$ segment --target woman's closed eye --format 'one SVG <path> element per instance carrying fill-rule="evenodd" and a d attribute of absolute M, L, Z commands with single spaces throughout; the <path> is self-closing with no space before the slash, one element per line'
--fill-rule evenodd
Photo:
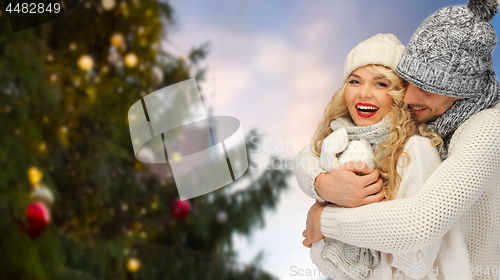
<path fill-rule="evenodd" d="M 349 80 L 349 83 L 352 84 L 360 84 L 360 82 L 358 80 L 354 79 L 353 80 Z"/>
<path fill-rule="evenodd" d="M 379 82 L 375 85 L 383 87 L 388 87 L 388 84 L 383 82 Z"/>

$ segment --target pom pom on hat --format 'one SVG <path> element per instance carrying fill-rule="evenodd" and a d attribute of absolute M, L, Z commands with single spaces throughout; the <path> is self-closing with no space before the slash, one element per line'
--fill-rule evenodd
<path fill-rule="evenodd" d="M 343 76 L 343 82 L 344 84 L 350 74 L 358 68 L 362 66 L 373 64 L 385 66 L 393 70 L 394 72 L 404 49 L 404 47 L 394 34 L 378 34 L 360 43 L 353 49 L 349 53 L 345 61 Z"/>
<path fill-rule="evenodd" d="M 476 20 L 481 21 L 485 21 L 490 22 L 497 13 L 498 11 L 498 6 L 499 4 L 497 0 L 470 0 L 468 4 L 467 3 L 467 8 L 473 13 Z"/>

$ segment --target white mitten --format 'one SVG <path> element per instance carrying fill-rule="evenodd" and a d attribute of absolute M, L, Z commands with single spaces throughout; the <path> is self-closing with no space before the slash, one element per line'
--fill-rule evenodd
<path fill-rule="evenodd" d="M 369 168 L 373 170 L 375 167 L 374 153 L 370 144 L 365 138 L 360 140 L 354 140 L 350 142 L 345 150 L 341 154 L 338 159 L 339 164 L 342 165 L 348 162 L 352 162 L 361 161 L 366 163 Z"/>
<path fill-rule="evenodd" d="M 336 130 L 326 137 L 323 141 L 321 150 L 320 161 L 321 166 L 325 171 L 330 172 L 337 168 L 340 168 L 341 166 L 337 157 L 337 155 L 345 150 L 349 143 L 348 136 L 347 132 L 345 128 L 341 128 Z"/>

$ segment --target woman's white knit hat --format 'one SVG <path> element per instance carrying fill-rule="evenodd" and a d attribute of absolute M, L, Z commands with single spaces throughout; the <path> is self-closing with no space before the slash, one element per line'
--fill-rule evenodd
<path fill-rule="evenodd" d="M 353 49 L 349 53 L 345 61 L 343 76 L 343 84 L 345 82 L 351 73 L 361 66 L 365 66 L 370 64 L 383 65 L 395 71 L 404 48 L 404 47 L 394 34 L 378 34 L 360 43 Z"/>

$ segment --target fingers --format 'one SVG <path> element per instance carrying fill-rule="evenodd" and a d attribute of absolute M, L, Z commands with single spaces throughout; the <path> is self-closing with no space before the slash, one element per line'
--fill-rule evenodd
<path fill-rule="evenodd" d="M 368 167 L 364 162 L 359 161 L 357 162 L 349 162 L 343 165 L 343 169 L 344 168 L 355 173 L 369 174 L 373 172 L 373 170 Z"/>
<path fill-rule="evenodd" d="M 374 183 L 372 183 L 366 186 L 362 191 L 363 192 L 365 196 L 367 196 L 379 193 L 382 190 L 383 186 L 383 181 L 381 178 L 377 178 Z M 368 175 L 366 176 L 370 176 L 372 175 Z M 362 182 L 363 184 L 366 182 Z"/>
<path fill-rule="evenodd" d="M 364 186 L 368 186 L 373 184 L 377 184 L 379 179 L 379 173 L 377 169 L 374 170 L 374 171 L 364 176 L 360 176 L 358 181 L 359 181 L 360 184 Z M 376 193 L 376 190 L 375 192 L 372 193 Z M 380 188 L 381 190 L 381 185 Z"/>
<path fill-rule="evenodd" d="M 385 201 L 384 191 L 381 191 L 373 195 L 370 195 L 364 198 L 362 202 L 362 205 L 364 205 L 377 202 Z"/>
<path fill-rule="evenodd" d="M 309 242 L 308 239 L 305 239 L 302 244 L 306 247 L 309 248 L 313 247 L 312 246 L 312 243 Z"/>
<path fill-rule="evenodd" d="M 383 181 L 380 177 L 376 182 L 364 188 L 361 192 L 362 192 L 364 197 L 363 198 L 360 202 L 359 206 L 368 204 L 382 201 L 385 197 L 385 194 L 383 190 Z"/>
<path fill-rule="evenodd" d="M 307 229 L 303 231 L 302 236 L 305 238 L 303 242 L 302 243 L 305 247 L 310 248 L 312 247 L 312 243 L 310 242 L 310 238 L 309 240 L 306 236 Z"/>

